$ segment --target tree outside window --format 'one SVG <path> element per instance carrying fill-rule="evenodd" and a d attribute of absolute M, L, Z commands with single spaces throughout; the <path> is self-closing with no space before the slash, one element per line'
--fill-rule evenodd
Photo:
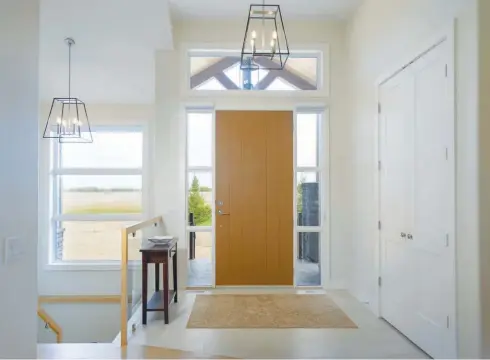
<path fill-rule="evenodd" d="M 206 202 L 201 192 L 211 191 L 208 187 L 201 187 L 198 178 L 194 175 L 190 189 L 189 196 L 189 212 L 194 215 L 194 222 L 195 226 L 210 226 L 212 221 L 212 209 L 210 205 Z"/>

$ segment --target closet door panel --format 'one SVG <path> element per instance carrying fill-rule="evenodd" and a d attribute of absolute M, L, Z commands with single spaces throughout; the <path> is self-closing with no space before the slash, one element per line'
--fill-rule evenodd
<path fill-rule="evenodd" d="M 453 345 L 448 327 L 448 316 L 452 313 L 451 309 L 454 304 L 454 278 L 452 249 L 448 246 L 452 226 L 451 215 L 454 211 L 453 203 L 454 193 L 452 186 L 454 175 L 452 161 L 449 157 L 454 145 L 453 134 L 454 124 L 450 114 L 449 81 L 446 75 L 447 53 L 447 45 L 443 44 L 418 60 L 411 68 L 415 81 L 414 156 L 413 167 L 414 190 L 413 203 L 413 223 L 410 230 L 413 236 L 409 243 L 409 255 L 411 259 L 413 277 L 411 281 L 416 284 L 416 295 L 413 299 L 415 311 L 416 329 L 412 336 L 415 342 L 433 356 L 440 357 L 450 357 Z"/>
<path fill-rule="evenodd" d="M 410 260 L 406 253 L 408 225 L 406 220 L 411 211 L 409 204 L 409 189 L 410 183 L 408 175 L 411 171 L 410 154 L 413 150 L 413 139 L 411 135 L 410 125 L 413 121 L 414 85 L 413 78 L 410 73 L 402 72 L 380 88 L 381 112 L 381 125 L 380 149 L 382 156 L 382 162 L 380 182 L 380 206 L 382 222 L 381 238 L 382 254 L 382 266 L 381 271 L 383 284 L 381 288 L 382 296 L 382 314 L 384 318 L 396 326 L 403 326 L 403 314 L 407 314 L 407 301 L 410 297 L 412 290 L 408 282 L 411 274 L 406 270 L 410 268 Z"/>

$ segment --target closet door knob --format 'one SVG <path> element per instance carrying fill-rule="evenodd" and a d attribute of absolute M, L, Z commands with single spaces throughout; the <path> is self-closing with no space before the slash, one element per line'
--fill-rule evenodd
<path fill-rule="evenodd" d="M 413 238 L 412 234 L 408 234 L 407 237 L 409 240 L 413 240 Z"/>
<path fill-rule="evenodd" d="M 407 234 L 402 232 L 401 235 L 402 238 L 406 238 L 407 236 Z"/>

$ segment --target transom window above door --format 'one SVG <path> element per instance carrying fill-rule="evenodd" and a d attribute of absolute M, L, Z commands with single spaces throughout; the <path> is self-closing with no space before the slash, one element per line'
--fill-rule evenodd
<path fill-rule="evenodd" d="M 240 70 L 240 56 L 236 54 L 219 54 L 208 52 L 210 53 L 190 53 L 189 58 L 189 85 L 191 90 L 206 91 L 253 90 L 284 91 L 314 91 L 319 90 L 321 83 L 321 53 L 313 53 L 306 55 L 292 55 L 288 60 L 284 70 L 266 70 L 274 60 L 266 58 L 258 58 L 254 63 L 254 70 Z"/>

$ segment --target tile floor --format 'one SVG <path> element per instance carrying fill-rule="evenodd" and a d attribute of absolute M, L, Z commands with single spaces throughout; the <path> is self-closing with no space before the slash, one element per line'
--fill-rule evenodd
<path fill-rule="evenodd" d="M 348 316 L 358 325 L 358 329 L 187 329 L 186 324 L 191 311 L 196 294 L 204 292 L 188 292 L 181 295 L 178 303 L 171 307 L 170 325 L 165 325 L 161 319 L 154 320 L 145 327 L 138 329 L 130 340 L 130 344 L 137 344 L 178 349 L 241 358 L 381 358 L 426 358 L 428 356 L 389 325 L 375 316 L 362 304 L 357 301 L 346 291 L 328 291 L 327 293 Z M 222 289 L 212 290 L 213 293 L 245 293 L 302 292 L 291 289 L 271 289 Z"/>
<path fill-rule="evenodd" d="M 187 287 L 208 287 L 213 285 L 212 266 L 211 259 L 201 258 L 197 258 L 193 260 L 188 260 L 188 278 Z"/>

